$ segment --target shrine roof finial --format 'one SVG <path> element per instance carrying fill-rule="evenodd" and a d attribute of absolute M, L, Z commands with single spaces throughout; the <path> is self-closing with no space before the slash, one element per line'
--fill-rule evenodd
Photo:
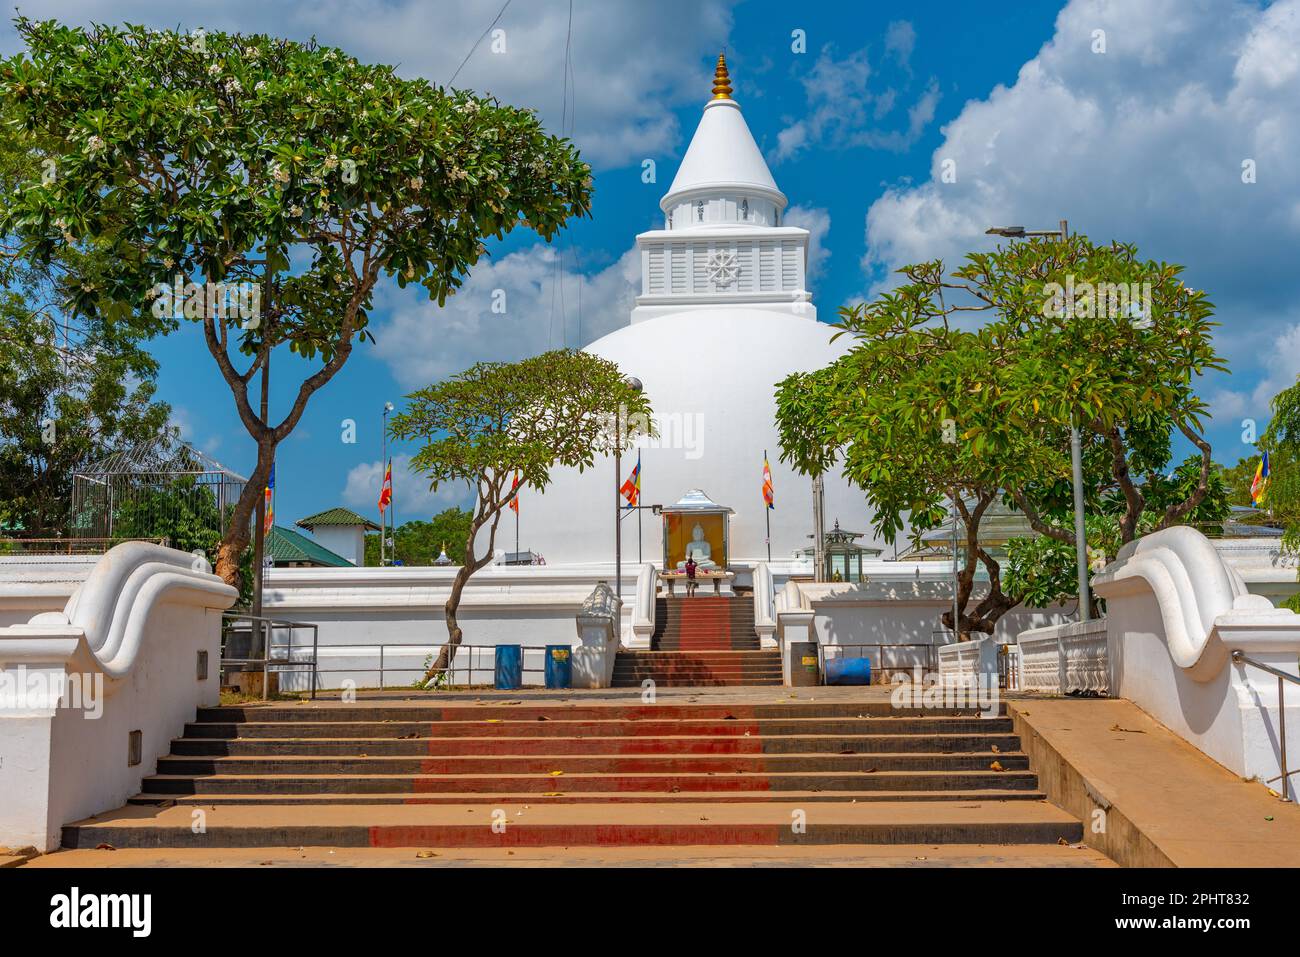
<path fill-rule="evenodd" d="M 724 53 L 720 53 L 717 62 L 712 91 L 715 99 L 731 99 L 733 92 Z"/>

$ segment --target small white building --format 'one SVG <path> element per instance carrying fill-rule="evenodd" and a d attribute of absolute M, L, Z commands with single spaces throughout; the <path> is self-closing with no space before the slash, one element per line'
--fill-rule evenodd
<path fill-rule="evenodd" d="M 299 520 L 294 524 L 309 531 L 320 545 L 359 567 L 364 565 L 364 539 L 366 530 L 381 531 L 379 526 L 349 509 L 336 507 Z"/>

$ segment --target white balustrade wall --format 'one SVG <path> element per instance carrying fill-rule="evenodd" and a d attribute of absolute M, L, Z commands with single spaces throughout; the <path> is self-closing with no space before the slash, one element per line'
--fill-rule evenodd
<path fill-rule="evenodd" d="M 117 545 L 88 569 L 80 582 L 63 581 L 72 589 L 61 610 L 39 612 L 27 622 L 0 628 L 0 845 L 58 848 L 63 824 L 118 807 L 140 791 L 142 776 L 155 772 L 156 763 L 200 706 L 218 704 L 221 615 L 238 594 L 210 572 L 206 563 L 190 554 L 152 544 L 134 542 Z M 15 572 L 9 562 L 8 575 L 0 575 L 0 594 L 11 609 L 31 601 L 49 601 L 48 581 Z M 138 761 L 133 761 L 131 741 L 138 740 Z"/>
<path fill-rule="evenodd" d="M 1020 690 L 1062 694 L 1081 692 L 1107 693 L 1110 685 L 1107 650 L 1108 621 L 1104 618 L 1083 622 L 1070 622 L 1022 632 L 1019 637 Z"/>
<path fill-rule="evenodd" d="M 1278 679 L 1250 665 L 1231 661 L 1232 651 L 1238 651 L 1290 675 L 1300 674 L 1300 615 L 1275 607 L 1266 596 L 1251 593 L 1237 568 L 1223 561 L 1214 544 L 1192 528 L 1176 527 L 1159 531 L 1122 547 L 1114 562 L 1093 578 L 1093 589 L 1106 600 L 1110 694 L 1128 699 L 1237 775 L 1278 784 L 1282 722 L 1294 753 L 1300 743 L 1300 687 L 1288 684 L 1284 716 L 1280 707 Z"/>

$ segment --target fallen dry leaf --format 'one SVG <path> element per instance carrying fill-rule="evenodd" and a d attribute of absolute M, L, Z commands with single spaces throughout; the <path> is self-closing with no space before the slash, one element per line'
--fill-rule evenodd
<path fill-rule="evenodd" d="M 1000 772 L 1005 770 L 1003 766 L 999 762 L 995 760 L 990 765 L 990 769 L 996 772 Z"/>

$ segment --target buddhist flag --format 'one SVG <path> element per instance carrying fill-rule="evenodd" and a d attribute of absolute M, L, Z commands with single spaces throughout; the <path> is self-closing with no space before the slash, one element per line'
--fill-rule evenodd
<path fill-rule="evenodd" d="M 1256 471 L 1251 487 L 1252 506 L 1258 507 L 1264 502 L 1266 495 L 1270 473 L 1268 452 L 1264 452 L 1260 463 Z"/>
<path fill-rule="evenodd" d="M 264 492 L 264 522 L 263 535 L 268 534 L 272 527 L 274 518 L 273 511 L 273 493 L 275 486 L 275 466 L 273 462 L 268 477 L 267 485 Z"/>
<path fill-rule="evenodd" d="M 764 465 L 762 475 L 762 493 L 763 499 L 768 509 L 774 509 L 774 489 L 770 467 L 767 457 L 765 452 Z"/>
<path fill-rule="evenodd" d="M 514 475 L 511 488 L 512 497 L 509 503 L 509 508 L 519 515 L 519 500 L 517 492 L 520 485 L 520 481 L 518 471 Z"/>
<path fill-rule="evenodd" d="M 636 465 L 629 477 L 620 488 L 620 492 L 627 501 L 629 508 L 638 505 L 641 488 L 640 481 L 641 465 L 640 454 L 638 451 L 638 460 Z"/>
<path fill-rule="evenodd" d="M 387 507 L 391 506 L 392 498 L 392 488 L 391 459 L 387 463 L 386 470 L 381 489 L 378 505 L 379 510 L 382 517 Z"/>

